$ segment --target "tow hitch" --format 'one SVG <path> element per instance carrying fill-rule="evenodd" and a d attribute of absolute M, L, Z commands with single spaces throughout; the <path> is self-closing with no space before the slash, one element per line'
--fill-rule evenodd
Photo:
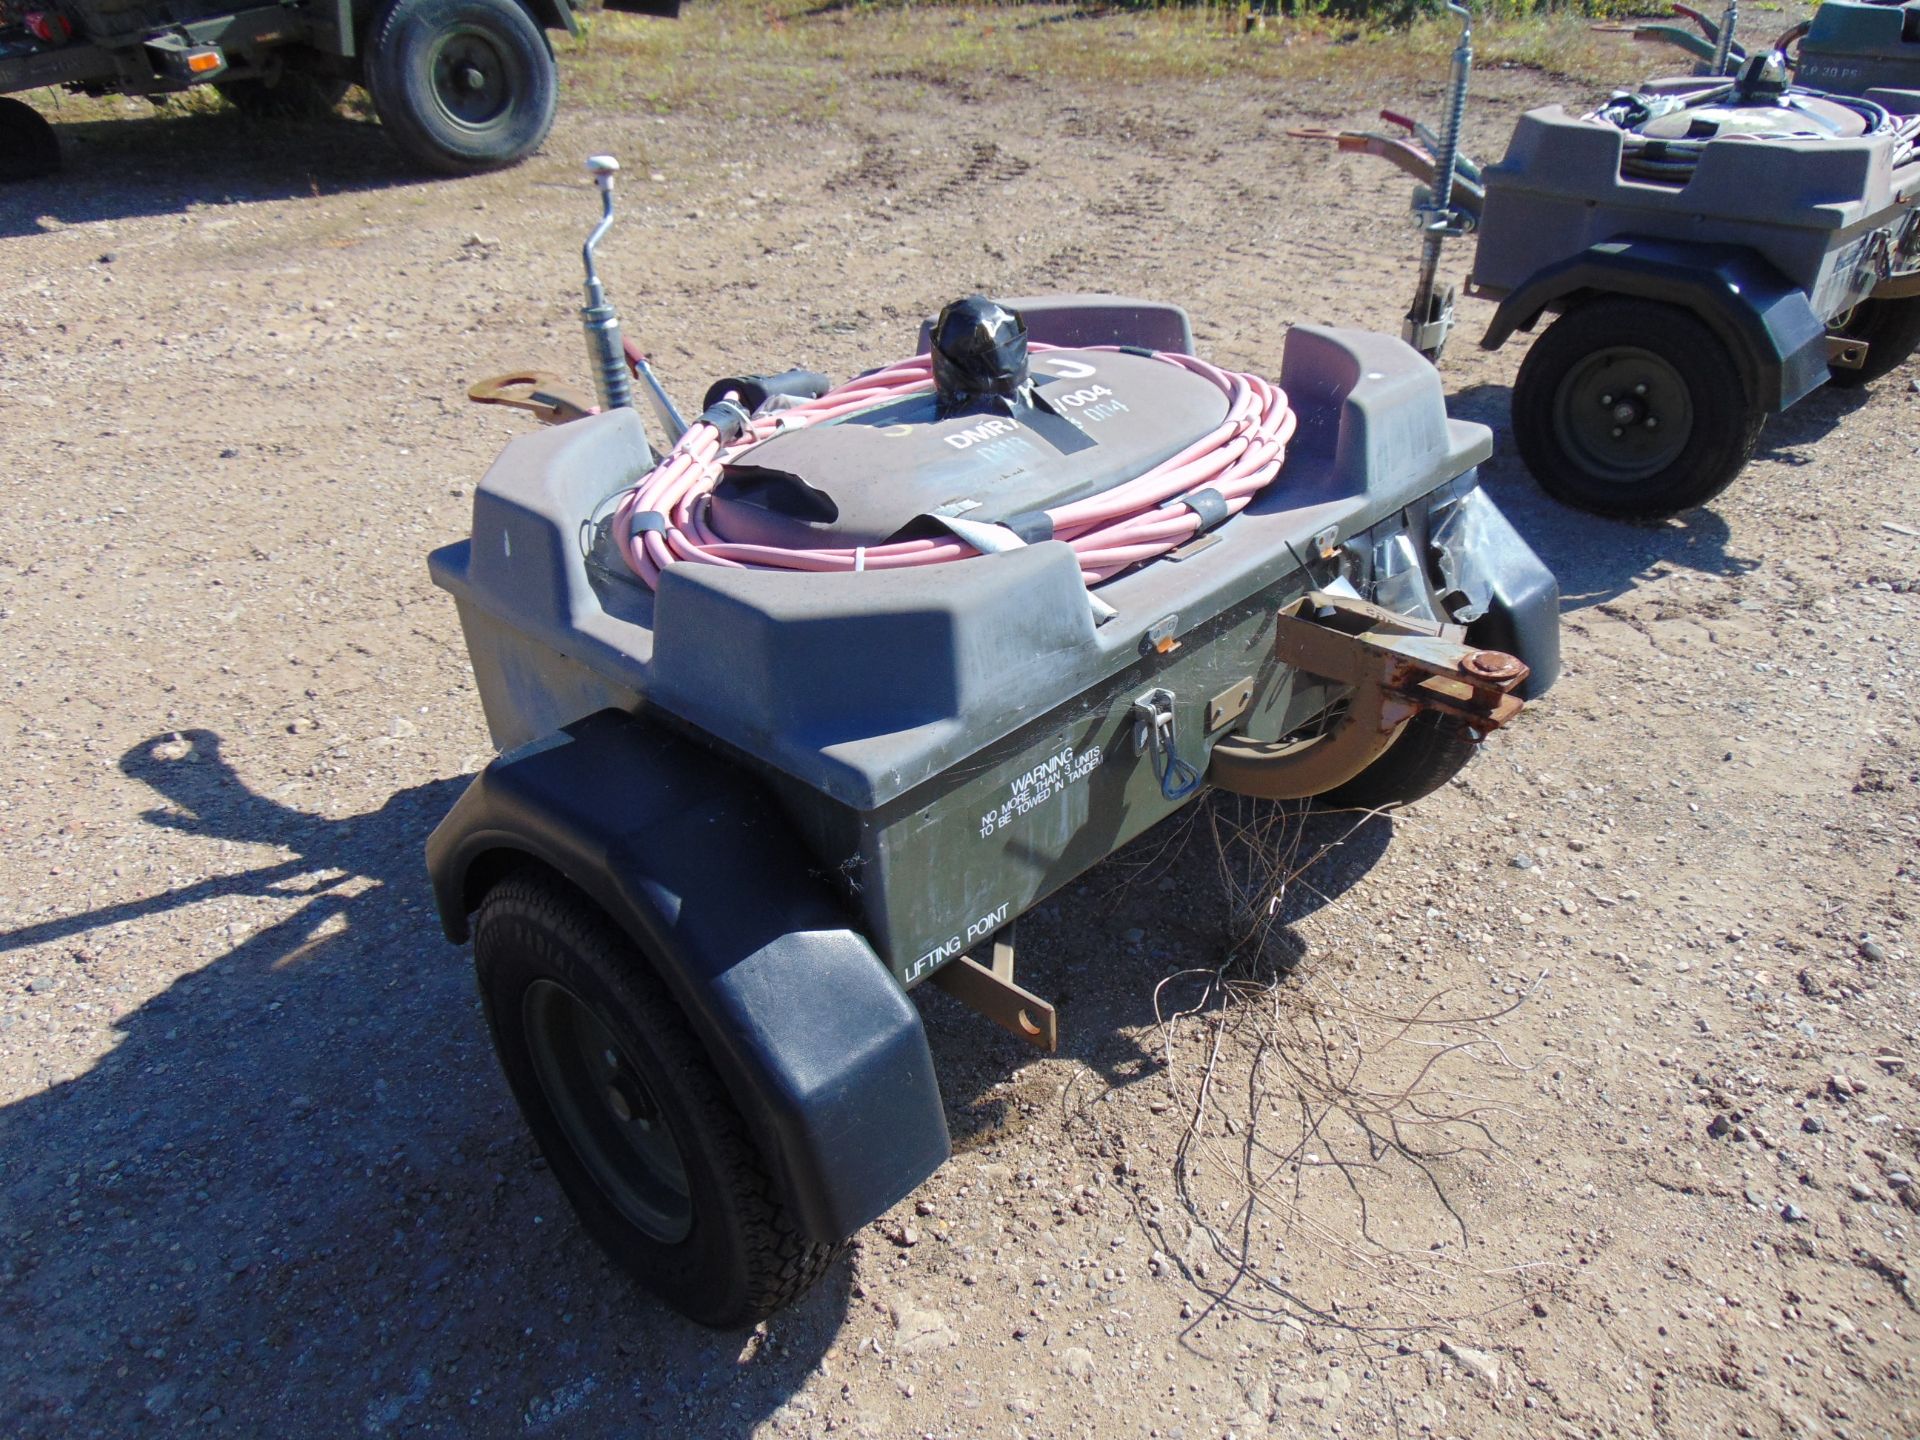
<path fill-rule="evenodd" d="M 1228 735 L 1213 746 L 1208 782 L 1232 792 L 1265 799 L 1307 798 L 1342 785 L 1386 751 L 1417 712 L 1427 709 L 1457 718 L 1479 736 L 1512 721 L 1524 704 L 1512 691 L 1526 679 L 1530 667 L 1513 655 L 1466 645 L 1464 627 L 1405 616 L 1357 599 L 1316 590 L 1277 614 L 1274 659 L 1307 674 L 1353 688 L 1343 710 L 1319 733 L 1266 742 Z"/>

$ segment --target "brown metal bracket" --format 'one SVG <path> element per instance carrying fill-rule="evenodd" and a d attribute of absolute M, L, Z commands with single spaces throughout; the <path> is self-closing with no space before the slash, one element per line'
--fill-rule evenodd
<path fill-rule="evenodd" d="M 1516 656 L 1466 645 L 1463 627 L 1403 615 L 1355 598 L 1311 591 L 1276 615 L 1275 659 L 1293 669 L 1352 688 L 1343 712 L 1318 734 L 1275 741 L 1256 741 L 1236 734 L 1223 737 L 1212 749 L 1208 782 L 1233 792 L 1265 799 L 1297 799 L 1322 794 L 1359 774 L 1393 744 L 1408 721 L 1423 708 L 1459 718 L 1481 735 L 1513 720 L 1523 704 L 1512 692 L 1531 672 Z"/>
<path fill-rule="evenodd" d="M 1370 131 L 1336 131 L 1321 127 L 1301 127 L 1286 131 L 1290 138 L 1334 142 L 1342 153 L 1361 154 L 1385 160 L 1423 184 L 1432 186 L 1437 178 L 1434 158 L 1416 141 Z M 1484 187 L 1455 171 L 1455 199 L 1458 207 L 1477 220 L 1484 209 Z"/>
<path fill-rule="evenodd" d="M 475 403 L 496 404 L 527 411 L 545 424 L 560 424 L 583 418 L 595 412 L 594 402 L 581 391 L 558 376 L 542 371 L 518 371 L 484 378 L 475 382 L 468 389 L 468 398 Z"/>
<path fill-rule="evenodd" d="M 1838 369 L 1857 370 L 1863 367 L 1867 359 L 1869 347 L 1866 341 L 1830 332 L 1826 336 L 1827 362 L 1830 368 Z"/>
<path fill-rule="evenodd" d="M 993 936 L 991 968 L 962 955 L 933 972 L 929 980 L 983 1017 L 1048 1054 L 1058 1049 L 1057 1016 L 1053 1006 L 1017 985 L 1013 979 L 1014 953 L 1014 925 L 1007 925 Z"/>

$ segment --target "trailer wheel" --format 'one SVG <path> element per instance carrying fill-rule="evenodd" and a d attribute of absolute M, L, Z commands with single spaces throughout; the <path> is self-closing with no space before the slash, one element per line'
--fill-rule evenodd
<path fill-rule="evenodd" d="M 1897 368 L 1920 347 L 1920 295 L 1880 300 L 1866 299 L 1855 305 L 1831 328 L 1842 337 L 1866 342 L 1869 347 L 1865 363 L 1859 369 L 1831 369 L 1829 383 L 1840 388 L 1858 388 L 1881 378 Z"/>
<path fill-rule="evenodd" d="M 585 1229 L 618 1264 L 672 1307 L 709 1327 L 749 1324 L 783 1307 L 820 1279 L 840 1249 L 805 1239 L 781 1202 L 756 1144 L 682 1013 L 639 950 L 597 907 L 555 877 L 531 869 L 514 874 L 490 890 L 479 907 L 473 939 L 479 986 L 497 1053 L 527 1124 Z"/>
<path fill-rule="evenodd" d="M 276 49 L 267 56 L 265 73 L 247 78 L 215 83 L 214 89 L 231 105 L 251 117 L 261 119 L 295 119 L 321 117 L 335 111 L 352 84 L 348 77 L 323 70 L 310 52 L 290 54 Z"/>
<path fill-rule="evenodd" d="M 1315 798 L 1317 803 L 1326 808 L 1372 810 L 1411 804 L 1427 797 L 1452 781 L 1476 754 L 1479 747 L 1465 725 L 1456 718 L 1424 710 L 1409 721 L 1387 751 L 1356 776 Z"/>
<path fill-rule="evenodd" d="M 1602 515 L 1653 519 L 1701 505 L 1728 486 L 1750 459 L 1767 412 L 1748 391 L 1727 348 L 1702 320 L 1676 305 L 1610 296 L 1588 302 L 1566 312 L 1531 346 L 1520 368 L 1511 400 L 1515 438 L 1523 460 L 1543 489 L 1564 503 Z"/>
<path fill-rule="evenodd" d="M 61 159 L 58 139 L 50 124 L 37 110 L 21 101 L 8 97 L 0 97 L 0 183 L 41 178 L 55 173 L 60 169 Z"/>
<path fill-rule="evenodd" d="M 534 151 L 549 133 L 558 103 L 555 62 L 544 32 L 515 0 L 391 0 L 373 30 L 365 56 L 366 80 L 379 118 L 401 150 L 419 164 L 448 174 L 472 174 L 513 164 Z"/>

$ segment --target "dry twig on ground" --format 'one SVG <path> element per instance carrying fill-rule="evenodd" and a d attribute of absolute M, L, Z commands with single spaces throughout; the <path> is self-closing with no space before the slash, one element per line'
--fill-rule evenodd
<path fill-rule="evenodd" d="M 1162 1251 L 1185 1269 L 1211 1301 L 1257 1317 L 1332 1325 L 1373 1342 L 1470 1318 L 1433 1313 L 1425 1296 L 1437 1271 L 1469 1265 L 1470 1224 L 1452 1194 L 1472 1165 L 1493 1159 L 1502 1147 L 1490 1124 L 1509 1109 L 1488 1092 L 1527 1069 L 1504 1050 L 1491 1027 L 1524 1004 L 1530 991 L 1495 1009 L 1464 1003 L 1461 991 L 1433 991 L 1407 1005 L 1378 1000 L 1379 980 L 1332 962 L 1352 931 L 1340 900 L 1315 875 L 1375 814 L 1334 817 L 1331 837 L 1318 839 L 1304 809 L 1215 795 L 1182 833 L 1188 863 L 1210 859 L 1220 886 L 1226 947 L 1217 967 L 1180 970 L 1157 983 L 1154 999 L 1164 1091 L 1182 1122 L 1172 1162 L 1173 1208 L 1135 1186 L 1136 1211 Z M 1112 1088 L 1083 1102 L 1075 1113 L 1096 1129 L 1103 1154 L 1125 1155 L 1128 1138 L 1103 1109 L 1124 1092 Z M 1316 1294 L 1306 1274 L 1325 1265 L 1348 1298 Z M 1384 1207 L 1404 1239 L 1389 1237 L 1379 1218 Z M 1325 964 L 1302 964 L 1316 950 Z"/>

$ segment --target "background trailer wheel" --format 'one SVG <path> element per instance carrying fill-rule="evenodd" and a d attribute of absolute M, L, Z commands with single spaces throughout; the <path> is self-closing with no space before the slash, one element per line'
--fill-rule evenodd
<path fill-rule="evenodd" d="M 1766 411 L 1748 391 L 1732 355 L 1707 324 L 1685 309 L 1667 303 L 1608 296 L 1579 304 L 1559 317 L 1529 350 L 1519 370 L 1512 401 L 1515 441 L 1529 470 L 1548 493 L 1565 503 L 1599 514 L 1650 520 L 1703 504 L 1730 484 L 1752 455 Z"/>
<path fill-rule="evenodd" d="M 1869 346 L 1865 363 L 1857 369 L 1832 368 L 1829 384 L 1842 388 L 1858 388 L 1881 378 L 1895 370 L 1920 347 L 1920 295 L 1895 298 L 1863 300 L 1834 323 L 1834 332 L 1848 339 L 1863 341 Z"/>
<path fill-rule="evenodd" d="M 554 58 L 543 31 L 515 0 L 391 0 L 375 27 L 366 50 L 366 79 L 376 112 L 398 147 L 414 162 L 447 174 L 472 174 L 513 164 L 534 151 L 550 132 L 558 101 Z"/>
<path fill-rule="evenodd" d="M 1411 719 L 1386 752 L 1352 779 L 1317 796 L 1317 803 L 1326 808 L 1369 810 L 1413 804 L 1450 783 L 1474 757 L 1479 747 L 1468 727 L 1457 718 L 1425 710 Z"/>
<path fill-rule="evenodd" d="M 483 1002 L 502 1067 L 536 1141 L 588 1233 L 643 1286 L 700 1323 L 727 1328 L 752 1323 L 791 1302 L 824 1274 L 840 1247 L 808 1240 L 778 1197 L 765 1161 L 698 1039 L 645 957 L 601 910 L 557 878 L 530 868 L 497 883 L 480 904 L 474 928 L 475 962 Z"/>
<path fill-rule="evenodd" d="M 51 126 L 37 110 L 21 101 L 7 97 L 0 97 L 0 182 L 25 180 L 45 177 L 59 171 L 61 160 L 58 140 Z"/>

